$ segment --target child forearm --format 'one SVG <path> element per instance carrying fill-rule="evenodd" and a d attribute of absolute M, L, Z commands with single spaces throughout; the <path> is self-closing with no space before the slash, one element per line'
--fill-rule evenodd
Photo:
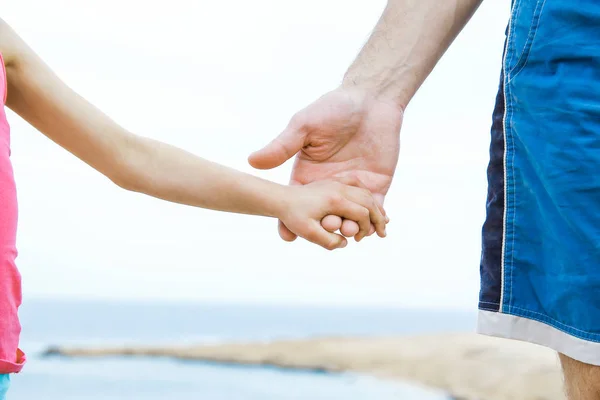
<path fill-rule="evenodd" d="M 174 202 L 207 208 L 242 213 L 274 216 L 280 203 L 283 187 L 218 165 L 166 144 L 132 135 L 68 87 L 18 36 L 7 24 L 0 20 L 0 48 L 5 56 L 9 82 L 8 104 L 11 108 L 44 134 L 119 185 L 129 189 Z"/>
<path fill-rule="evenodd" d="M 285 187 L 226 167 L 201 158 L 173 146 L 153 140 L 132 135 L 123 153 L 125 159 L 121 173 L 114 182 L 126 189 L 147 194 L 151 196 L 178 203 L 210 209 L 237 213 L 278 217 L 285 205 Z"/>
<path fill-rule="evenodd" d="M 318 182 L 305 186 L 283 186 L 219 165 L 167 144 L 129 134 L 121 152 L 120 173 L 112 178 L 120 187 L 173 202 L 210 209 L 238 213 L 276 217 L 284 222 L 295 234 L 331 250 L 345 246 L 346 239 L 339 235 L 328 232 L 321 226 L 321 219 L 327 215 L 338 215 L 358 222 L 360 229 L 356 241 L 368 234 L 372 221 L 380 236 L 384 238 L 386 221 L 369 190 L 350 186 L 358 183 L 350 181 L 341 182 L 329 181 Z"/>

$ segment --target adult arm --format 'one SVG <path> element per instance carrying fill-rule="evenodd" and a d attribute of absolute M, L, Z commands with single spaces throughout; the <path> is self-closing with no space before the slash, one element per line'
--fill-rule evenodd
<path fill-rule="evenodd" d="M 303 185 L 317 180 L 351 176 L 360 180 L 372 191 L 381 204 L 391 184 L 399 156 L 399 134 L 405 109 L 418 89 L 480 4 L 482 0 L 389 0 L 385 9 L 371 36 L 345 75 L 340 87 L 326 94 L 293 116 L 285 130 L 269 144 L 249 157 L 249 163 L 256 168 L 267 169 L 276 167 L 297 154 L 291 177 L 291 184 Z M 359 232 L 356 224 L 349 220 L 343 222 L 339 217 L 329 216 L 322 221 L 325 228 L 331 231 L 339 229 L 347 237 Z M 280 221 L 280 235 L 285 240 L 294 240 L 296 236 Z"/>

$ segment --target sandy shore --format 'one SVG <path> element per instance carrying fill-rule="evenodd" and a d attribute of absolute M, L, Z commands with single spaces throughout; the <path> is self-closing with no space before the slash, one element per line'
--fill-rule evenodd
<path fill-rule="evenodd" d="M 263 343 L 243 343 L 181 347 L 66 348 L 50 348 L 46 355 L 79 356 L 91 357 L 120 355 L 175 358 L 252 365 L 268 365 L 286 368 L 295 368 L 335 372 L 350 371 L 416 383 L 441 390 L 458 399 L 471 400 L 564 400 L 559 364 L 556 355 L 550 350 L 530 344 L 486 337 L 474 334 L 442 334 L 424 336 L 379 338 L 329 338 Z"/>

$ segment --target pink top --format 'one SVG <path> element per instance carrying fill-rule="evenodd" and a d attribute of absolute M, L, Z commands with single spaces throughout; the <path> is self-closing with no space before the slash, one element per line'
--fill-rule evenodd
<path fill-rule="evenodd" d="M 21 329 L 17 313 L 18 308 L 21 303 L 21 276 L 15 265 L 15 259 L 17 255 L 16 245 L 17 209 L 17 199 L 12 167 L 10 160 L 10 131 L 5 112 L 5 106 L 7 91 L 6 71 L 4 61 L 0 54 L 0 95 L 3 101 L 0 105 L 0 374 L 15 373 L 21 370 L 25 361 L 25 356 L 22 351 L 18 349 L 19 337 Z"/>

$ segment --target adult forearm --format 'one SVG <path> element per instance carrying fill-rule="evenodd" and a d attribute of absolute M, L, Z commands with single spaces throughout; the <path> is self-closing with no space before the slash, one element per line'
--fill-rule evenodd
<path fill-rule="evenodd" d="M 392 101 L 400 107 L 404 109 L 447 49 L 475 12 L 483 0 L 389 0 L 384 12 L 368 41 L 345 75 L 343 83 L 344 87 L 355 87 L 367 90 L 376 97 Z"/>

